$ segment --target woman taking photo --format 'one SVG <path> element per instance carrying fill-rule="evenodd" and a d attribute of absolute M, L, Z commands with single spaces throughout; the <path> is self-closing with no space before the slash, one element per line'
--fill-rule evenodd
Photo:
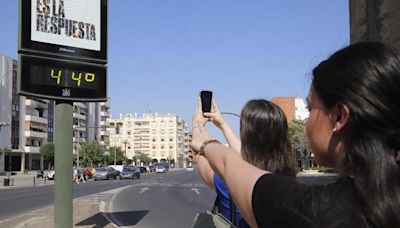
<path fill-rule="evenodd" d="M 232 150 L 213 141 L 213 138 L 202 125 L 193 129 L 192 148 L 207 159 L 213 169 L 227 184 L 234 201 L 241 211 L 241 216 L 253 227 L 400 227 L 400 170 L 397 158 L 400 148 L 400 57 L 394 50 L 381 43 L 357 43 L 340 50 L 321 63 L 314 69 L 311 87 L 307 98 L 310 114 L 306 127 L 312 150 L 315 156 L 315 162 L 321 165 L 336 168 L 341 178 L 333 184 L 319 187 L 307 186 L 297 183 L 291 178 L 272 174 L 248 163 Z M 195 115 L 193 119 L 194 126 L 198 122 Z"/>
<path fill-rule="evenodd" d="M 225 136 L 230 148 L 240 153 L 242 158 L 249 163 L 261 169 L 270 171 L 276 174 L 291 176 L 294 180 L 296 177 L 296 165 L 292 155 L 287 122 L 285 115 L 279 107 L 272 103 L 266 100 L 250 100 L 243 108 L 240 117 L 240 140 L 234 133 L 222 116 L 216 104 L 215 100 L 212 101 L 212 109 L 210 113 L 204 113 L 205 118 L 203 116 L 200 99 L 199 98 L 196 116 L 197 124 L 205 125 L 209 120 L 215 124 Z M 232 206 L 230 202 L 230 194 L 226 185 L 219 176 L 214 173 L 207 160 L 204 157 L 196 156 L 197 166 L 203 180 L 209 187 L 217 192 L 218 197 L 217 204 L 218 212 L 239 227 L 249 227 L 247 223 L 241 218 L 239 210 L 236 213 L 236 221 L 233 221 L 231 213 Z"/>

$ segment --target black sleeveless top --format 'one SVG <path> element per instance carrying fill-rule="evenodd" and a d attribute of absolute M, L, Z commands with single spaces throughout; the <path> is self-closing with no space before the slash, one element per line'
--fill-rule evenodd
<path fill-rule="evenodd" d="M 264 227 L 270 228 L 279 227 L 311 227 L 320 228 L 327 227 L 331 228 L 348 227 L 370 227 L 364 218 L 360 207 L 357 202 L 356 197 L 353 178 L 341 178 L 334 183 L 324 186 L 308 186 L 297 182 L 289 177 L 270 174 L 265 174 L 258 179 L 253 190 L 252 201 L 252 206 L 254 215 L 259 228 Z"/>

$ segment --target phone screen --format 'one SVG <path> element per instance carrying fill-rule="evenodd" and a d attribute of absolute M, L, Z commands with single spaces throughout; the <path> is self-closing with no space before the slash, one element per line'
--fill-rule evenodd
<path fill-rule="evenodd" d="M 212 96 L 212 92 L 210 91 L 201 91 L 200 95 L 201 99 L 202 107 L 202 111 L 203 113 L 207 112 L 211 112 L 211 106 Z"/>

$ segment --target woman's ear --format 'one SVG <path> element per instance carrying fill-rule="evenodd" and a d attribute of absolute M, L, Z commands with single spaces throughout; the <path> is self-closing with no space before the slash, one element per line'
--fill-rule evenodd
<path fill-rule="evenodd" d="M 335 118 L 336 120 L 334 124 L 334 131 L 337 132 L 341 131 L 346 125 L 350 116 L 350 111 L 349 107 L 345 104 L 341 103 L 337 103 L 335 106 L 335 114 L 334 114 L 336 118 Z"/>

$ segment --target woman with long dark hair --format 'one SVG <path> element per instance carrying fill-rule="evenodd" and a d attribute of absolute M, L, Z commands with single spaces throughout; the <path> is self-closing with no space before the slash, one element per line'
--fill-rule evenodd
<path fill-rule="evenodd" d="M 398 159 L 400 148 L 400 56 L 395 50 L 382 43 L 368 42 L 353 44 L 335 53 L 316 67 L 313 71 L 313 79 L 307 100 L 310 111 L 310 115 L 306 126 L 311 148 L 318 164 L 336 168 L 341 176 L 335 183 L 325 186 L 304 186 L 287 177 L 275 175 L 260 169 L 244 161 L 230 149 L 209 140 L 213 138 L 202 125 L 193 130 L 192 148 L 205 157 L 213 168 L 226 182 L 236 205 L 240 208 L 241 214 L 252 227 L 400 227 L 400 171 Z M 194 125 L 198 119 L 194 118 Z"/>
<path fill-rule="evenodd" d="M 210 113 L 204 113 L 204 118 L 201 109 L 201 105 L 199 101 L 196 114 L 197 124 L 205 125 L 208 120 L 214 123 L 221 131 L 224 135 L 230 147 L 241 154 L 242 158 L 249 163 L 261 169 L 270 171 L 276 174 L 286 175 L 296 178 L 296 165 L 292 155 L 287 122 L 284 112 L 278 106 L 267 100 L 260 99 L 258 100 L 251 100 L 243 107 L 240 117 L 240 140 L 234 133 L 222 116 L 214 99 L 212 102 L 212 109 Z M 216 190 L 218 197 L 218 203 L 217 201 L 218 210 L 223 216 L 232 221 L 231 214 L 230 194 L 226 185 L 220 177 L 214 173 L 206 159 L 199 156 L 197 158 L 197 165 L 201 176 L 204 182 L 212 189 Z M 236 213 L 236 223 L 238 227 L 248 227 L 248 224 L 242 219 L 239 210 Z"/>

